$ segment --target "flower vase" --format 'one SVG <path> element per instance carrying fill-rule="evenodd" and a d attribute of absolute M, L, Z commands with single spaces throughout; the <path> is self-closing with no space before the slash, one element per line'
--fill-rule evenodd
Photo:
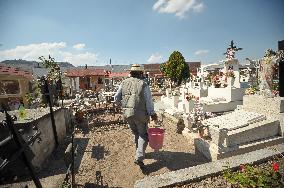
<path fill-rule="evenodd" d="M 227 80 L 228 87 L 233 87 L 234 85 L 235 78 L 231 77 L 228 77 Z"/>

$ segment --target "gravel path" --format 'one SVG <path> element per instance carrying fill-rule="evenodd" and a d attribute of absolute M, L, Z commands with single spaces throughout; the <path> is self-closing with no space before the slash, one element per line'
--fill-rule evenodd
<path fill-rule="evenodd" d="M 80 125 L 83 131 L 76 134 L 76 141 L 79 145 L 79 149 L 76 163 L 77 165 L 76 183 L 82 186 L 88 187 L 102 185 L 112 187 L 133 187 L 135 181 L 143 178 L 148 175 L 150 176 L 185 168 L 206 162 L 204 157 L 195 155 L 193 144 L 181 135 L 175 132 L 175 127 L 167 121 L 164 124 L 166 131 L 163 149 L 155 153 L 148 145 L 146 152 L 146 158 L 144 161 L 146 168 L 142 173 L 141 169 L 133 163 L 135 152 L 135 146 L 131 132 L 127 125 L 120 125 L 114 124 L 98 127 L 99 122 L 94 121 L 94 123 L 89 124 L 88 127 L 84 127 L 83 124 Z M 108 122 L 119 117 L 114 117 L 110 115 L 103 114 L 99 115 L 95 117 Z"/>

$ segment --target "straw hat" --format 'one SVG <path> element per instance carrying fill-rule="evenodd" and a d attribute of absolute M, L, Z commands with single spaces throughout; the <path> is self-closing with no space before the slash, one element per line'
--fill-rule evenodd
<path fill-rule="evenodd" d="M 140 72 L 144 72 L 144 69 L 138 64 L 134 64 L 130 67 L 132 68 L 128 71 L 135 71 Z"/>

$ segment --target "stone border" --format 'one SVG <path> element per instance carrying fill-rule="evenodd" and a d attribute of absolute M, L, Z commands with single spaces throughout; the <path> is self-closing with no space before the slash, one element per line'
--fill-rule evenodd
<path fill-rule="evenodd" d="M 227 168 L 224 166 L 229 166 L 231 170 L 238 168 L 240 164 L 255 163 L 260 163 L 266 161 L 270 159 L 274 156 L 279 155 L 280 153 L 284 153 L 284 144 L 274 145 L 273 147 L 278 149 L 279 153 L 271 148 L 271 147 L 258 150 L 254 151 L 241 155 L 239 155 L 219 160 L 187 168 L 162 174 L 161 175 L 145 177 L 144 179 L 136 181 L 134 187 L 137 188 L 146 188 L 144 187 L 151 188 L 162 187 L 179 184 L 180 183 L 187 183 L 197 181 L 202 179 L 219 174 Z"/>

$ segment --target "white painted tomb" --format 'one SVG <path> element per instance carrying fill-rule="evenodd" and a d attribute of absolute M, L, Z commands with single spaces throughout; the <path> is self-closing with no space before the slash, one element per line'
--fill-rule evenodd
<path fill-rule="evenodd" d="M 239 63 L 237 59 L 229 59 L 231 60 L 226 60 L 222 61 L 224 64 L 223 72 L 226 73 L 230 70 L 234 72 L 235 78 L 234 77 L 233 80 L 232 84 L 228 83 L 228 86 L 222 88 L 208 87 L 208 96 L 206 97 L 201 97 L 200 100 L 203 105 L 203 108 L 205 112 L 220 112 L 231 111 L 235 109 L 236 109 L 237 105 L 241 105 L 242 103 L 243 97 L 245 93 L 245 88 L 240 88 L 240 78 L 239 67 Z M 228 81 L 229 82 L 231 78 L 229 78 Z"/>
<path fill-rule="evenodd" d="M 237 105 L 242 105 L 242 99 L 245 93 L 245 88 L 240 88 L 240 82 L 239 63 L 237 59 L 223 60 L 224 65 L 223 72 L 225 73 L 230 70 L 234 72 L 235 77 L 233 80 L 232 84 L 228 84 L 228 86 L 223 88 L 207 87 L 204 83 L 204 79 L 202 74 L 200 78 L 197 78 L 196 82 L 191 81 L 180 87 L 177 92 L 174 93 L 177 95 L 173 95 L 170 89 L 166 89 L 166 95 L 161 97 L 161 100 L 165 105 L 167 109 L 165 111 L 172 115 L 176 113 L 183 113 L 187 114 L 191 112 L 193 108 L 194 100 L 186 101 L 186 95 L 194 95 L 195 97 L 199 97 L 202 104 L 205 112 L 219 112 L 232 111 L 237 108 Z"/>
<path fill-rule="evenodd" d="M 173 91 L 170 89 L 166 89 L 166 95 L 161 96 L 161 101 L 164 105 L 165 111 L 166 112 L 171 115 L 173 115 L 178 112 L 178 105 L 180 96 L 178 95 L 178 91 Z M 174 96 L 173 94 L 174 92 Z"/>
<path fill-rule="evenodd" d="M 203 125 L 207 126 L 210 139 L 196 138 L 194 141 L 196 149 L 209 159 L 216 160 L 227 157 L 244 153 L 280 143 L 284 141 L 283 135 L 284 121 L 284 97 L 266 98 L 259 95 L 246 95 L 244 98 L 244 103 L 242 107 L 231 113 L 202 121 Z"/>

